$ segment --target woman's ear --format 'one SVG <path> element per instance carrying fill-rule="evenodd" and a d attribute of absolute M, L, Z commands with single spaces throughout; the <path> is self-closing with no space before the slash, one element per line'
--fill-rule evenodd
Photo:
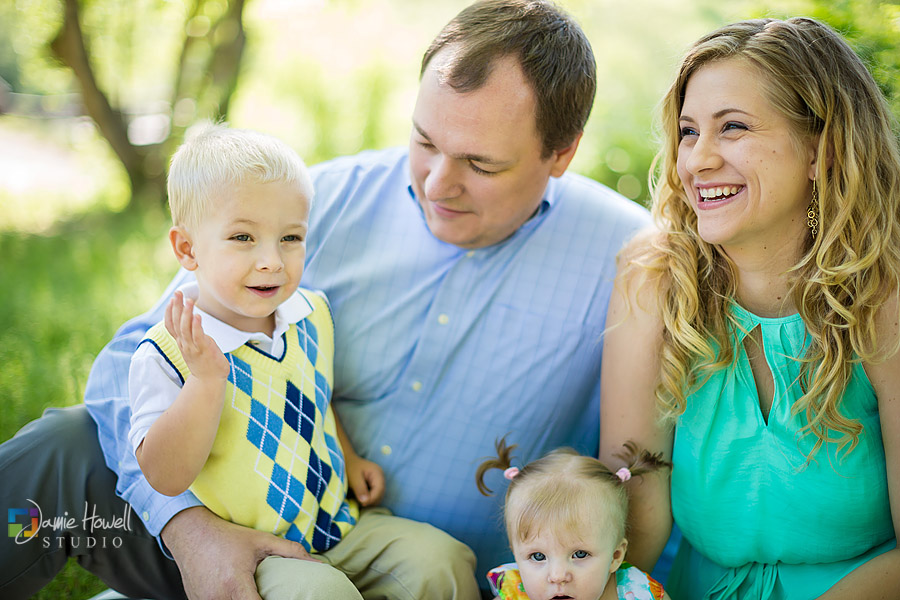
<path fill-rule="evenodd" d="M 608 572 L 613 573 L 618 570 L 624 560 L 628 542 L 626 538 L 622 538 L 613 553 L 613 559 Z"/>
<path fill-rule="evenodd" d="M 190 271 L 195 270 L 198 266 L 196 258 L 194 254 L 193 243 L 189 232 L 183 226 L 173 226 L 169 232 L 169 240 L 176 258 L 182 267 Z"/>
<path fill-rule="evenodd" d="M 815 180 L 819 161 L 824 159 L 826 171 L 831 169 L 833 162 L 833 149 L 830 143 L 824 145 L 824 149 L 820 143 L 822 137 L 818 135 L 813 137 L 810 143 L 810 159 L 808 171 L 808 177 L 811 182 Z"/>

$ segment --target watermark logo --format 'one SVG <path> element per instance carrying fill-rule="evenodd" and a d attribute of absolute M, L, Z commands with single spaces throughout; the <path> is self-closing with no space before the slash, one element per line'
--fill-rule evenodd
<path fill-rule="evenodd" d="M 33 508 L 12 508 L 8 509 L 8 537 L 15 539 L 16 543 L 21 544 L 28 540 L 37 534 L 41 526 L 41 514 L 39 506 L 31 500 L 28 501 L 35 505 Z M 27 528 L 23 523 L 27 523 Z"/>
<path fill-rule="evenodd" d="M 121 547 L 123 540 L 116 532 L 131 532 L 131 506 L 126 504 L 123 513 L 109 518 L 98 515 L 96 507 L 85 502 L 82 518 L 71 516 L 68 511 L 61 515 L 45 518 L 39 505 L 31 499 L 26 500 L 33 506 L 26 508 L 8 508 L 8 537 L 19 545 L 31 542 L 37 537 L 43 547 L 48 548 L 55 544 L 61 548 L 68 546 L 76 548 L 83 544 L 87 548 Z"/>

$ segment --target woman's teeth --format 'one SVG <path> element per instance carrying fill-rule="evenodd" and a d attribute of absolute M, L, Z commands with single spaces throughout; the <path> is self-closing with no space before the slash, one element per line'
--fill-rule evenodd
<path fill-rule="evenodd" d="M 705 188 L 699 188 L 699 193 L 702 199 L 707 200 L 717 200 L 736 194 L 742 188 L 739 186 L 723 186 L 725 187 Z"/>

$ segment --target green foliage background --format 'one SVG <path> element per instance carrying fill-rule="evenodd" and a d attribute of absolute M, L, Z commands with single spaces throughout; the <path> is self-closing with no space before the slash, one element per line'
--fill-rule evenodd
<path fill-rule="evenodd" d="M 7 0 L 0 3 L 0 76 L 10 84 L 19 104 L 15 114 L 0 115 L 0 441 L 5 440 L 48 407 L 78 404 L 94 356 L 123 321 L 145 310 L 158 296 L 176 270 L 164 237 L 169 221 L 162 204 L 124 213 L 130 192 L 123 169 L 89 120 L 79 115 L 72 74 L 51 59 L 46 47 L 61 22 L 62 6 L 60 0 Z M 286 139 L 310 164 L 363 149 L 406 144 L 416 89 L 419 57 L 438 28 L 468 2 L 456 0 L 249 0 L 244 19 L 248 40 L 240 79 L 228 118 L 233 125 L 258 129 Z M 684 49 L 698 36 L 724 23 L 746 17 L 808 15 L 827 21 L 843 33 L 869 66 L 898 116 L 900 106 L 900 3 L 870 0 L 742 0 L 726 3 L 710 0 L 638 0 L 628 3 L 611 0 L 560 0 L 584 26 L 597 54 L 599 88 L 591 119 L 572 168 L 599 180 L 638 202 L 647 203 L 647 173 L 656 147 L 655 108 Z M 165 104 L 190 2 L 186 0 L 83 0 L 83 24 L 100 84 L 133 117 L 171 113 L 173 109 Z M 97 580 L 72 565 L 38 598 L 86 598 L 103 588 Z M 216 1 L 186 27 L 197 29 L 225 6 L 225 0 Z"/>

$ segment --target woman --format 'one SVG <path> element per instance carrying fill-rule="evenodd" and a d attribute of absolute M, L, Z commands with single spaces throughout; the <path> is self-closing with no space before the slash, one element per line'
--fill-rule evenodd
<path fill-rule="evenodd" d="M 674 519 L 685 536 L 666 587 L 674 600 L 727 599 L 888 598 L 900 591 L 900 553 L 895 542 L 900 526 L 900 301 L 900 159 L 887 105 L 861 61 L 833 30 L 809 18 L 758 20 L 729 25 L 700 39 L 688 53 L 662 106 L 666 141 L 653 209 L 660 230 L 635 239 L 620 256 L 620 277 L 610 307 L 604 353 L 601 427 L 601 459 L 615 469 L 615 453 L 627 439 L 674 462 L 671 478 L 651 475 L 630 484 L 632 528 L 627 560 L 648 571 L 664 547 Z"/>

